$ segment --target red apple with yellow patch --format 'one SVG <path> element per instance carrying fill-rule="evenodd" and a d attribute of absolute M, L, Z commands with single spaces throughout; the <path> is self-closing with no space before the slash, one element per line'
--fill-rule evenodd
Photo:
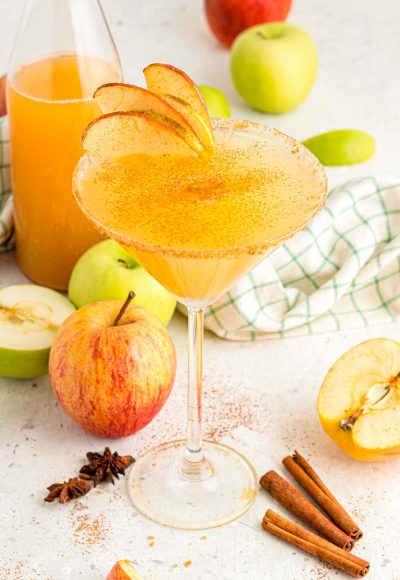
<path fill-rule="evenodd" d="M 172 340 L 165 328 L 154 315 L 142 308 L 131 303 L 128 299 L 124 305 L 121 301 L 106 301 L 89 304 L 77 311 L 64 322 L 57 333 L 50 353 L 49 372 L 52 388 L 65 411 L 85 430 L 97 436 L 117 438 L 131 435 L 146 426 L 158 413 L 168 398 L 174 382 L 176 367 L 176 354 Z"/>

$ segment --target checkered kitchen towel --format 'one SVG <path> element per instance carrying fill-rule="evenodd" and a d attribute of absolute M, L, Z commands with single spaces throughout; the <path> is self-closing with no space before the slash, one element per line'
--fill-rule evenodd
<path fill-rule="evenodd" d="M 218 301 L 209 308 L 206 314 L 206 327 L 223 338 L 234 340 L 251 340 L 311 334 L 365 326 L 393 321 L 400 316 L 400 179 L 367 177 L 348 182 L 330 192 L 326 207 L 313 219 L 308 228 L 284 244 L 240 281 Z M 12 227 L 7 124 L 0 119 L 0 244 L 5 249 L 10 247 Z"/>
<path fill-rule="evenodd" d="M 8 125 L 4 117 L 0 119 L 0 252 L 11 248 L 13 244 L 12 208 L 11 180 L 10 177 L 10 161 L 9 142 Z"/>
<path fill-rule="evenodd" d="M 237 283 L 235 287 L 209 308 L 206 319 L 206 326 L 221 337 L 233 340 L 250 340 L 312 334 L 396 321 L 400 314 L 400 179 L 367 177 L 350 181 L 330 192 L 326 206 L 312 221 L 306 230 L 298 234 L 280 247 L 249 274 Z"/>

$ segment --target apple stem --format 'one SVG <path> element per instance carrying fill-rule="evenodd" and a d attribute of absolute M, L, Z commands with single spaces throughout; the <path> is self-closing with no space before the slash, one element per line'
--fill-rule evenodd
<path fill-rule="evenodd" d="M 257 31 L 257 35 L 261 37 L 263 39 L 268 40 L 271 38 L 263 32 L 261 31 Z"/>
<path fill-rule="evenodd" d="M 124 264 L 125 267 L 131 269 L 131 267 L 129 263 L 125 260 L 121 258 L 118 258 L 117 262 Z"/>
<path fill-rule="evenodd" d="M 354 426 L 358 417 L 362 414 L 364 409 L 362 408 L 355 413 L 346 419 L 342 419 L 340 422 L 340 428 L 345 431 L 350 431 Z"/>
<path fill-rule="evenodd" d="M 128 294 L 128 296 L 121 308 L 118 314 L 113 323 L 113 326 L 118 326 L 119 323 L 130 303 L 133 299 L 135 296 L 135 292 L 131 290 Z"/>

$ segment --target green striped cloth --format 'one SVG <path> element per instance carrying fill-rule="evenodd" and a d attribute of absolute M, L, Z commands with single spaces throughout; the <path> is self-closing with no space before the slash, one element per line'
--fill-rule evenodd
<path fill-rule="evenodd" d="M 10 158 L 9 143 L 8 124 L 5 117 L 0 118 L 0 251 L 10 250 L 13 245 L 12 207 L 11 181 L 10 174 Z"/>
<path fill-rule="evenodd" d="M 300 233 L 279 248 L 207 310 L 205 322 L 207 328 L 223 338 L 234 340 L 251 340 L 303 335 L 360 327 L 395 321 L 400 313 L 400 179 L 367 177 L 350 181 L 330 192 L 326 206 L 313 220 L 305 231 Z M 8 133 L 5 120 L 0 120 L 0 247 L 8 250 L 12 244 L 12 202 L 10 190 Z"/>
<path fill-rule="evenodd" d="M 206 326 L 221 337 L 233 340 L 250 340 L 305 335 L 367 326 L 395 321 L 400 314 L 400 178 L 382 178 L 366 177 L 349 181 L 330 192 L 325 208 L 315 217 L 304 232 L 299 233 L 279 248 L 208 309 L 206 316 Z"/>

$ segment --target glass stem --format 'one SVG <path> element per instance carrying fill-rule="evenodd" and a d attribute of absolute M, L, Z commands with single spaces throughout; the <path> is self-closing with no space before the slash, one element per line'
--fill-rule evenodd
<path fill-rule="evenodd" d="M 205 458 L 202 448 L 202 428 L 201 421 L 202 399 L 202 352 L 203 340 L 204 308 L 188 305 L 188 391 L 187 424 L 187 441 L 183 459 L 180 468 L 180 472 L 185 478 L 198 480 L 201 481 L 211 475 L 212 469 L 209 463 Z"/>

